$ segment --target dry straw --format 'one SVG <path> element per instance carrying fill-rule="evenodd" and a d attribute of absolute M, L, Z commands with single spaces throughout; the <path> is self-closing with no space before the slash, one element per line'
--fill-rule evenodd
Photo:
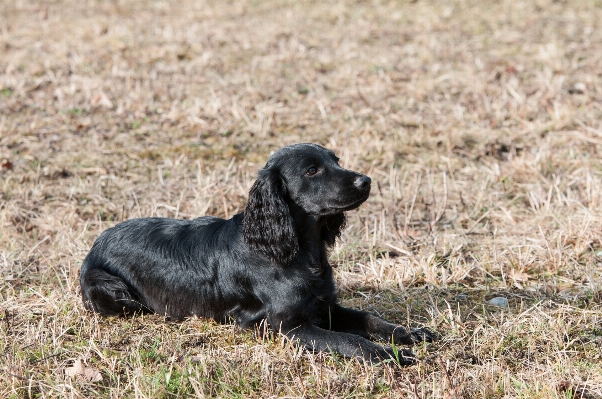
<path fill-rule="evenodd" d="M 52 1 L 12 0 L 0 4 L 0 375 L 0 397 L 199 397 L 602 398 L 602 122 L 602 9 L 596 1 L 294 1 Z M 332 254 L 343 304 L 373 310 L 405 325 L 426 325 L 441 333 L 441 341 L 414 349 L 422 361 L 404 369 L 391 364 L 372 366 L 326 354 L 308 354 L 291 346 L 277 337 L 194 319 L 175 325 L 155 316 L 107 320 L 83 311 L 77 291 L 78 266 L 98 233 L 124 219 L 152 215 L 187 218 L 208 214 L 228 217 L 244 209 L 247 193 L 257 172 L 274 149 L 299 141 L 318 142 L 338 152 L 344 166 L 368 173 L 375 183 L 370 201 L 349 215 L 349 226 Z M 508 306 L 492 306 L 490 299 L 504 297 Z"/>

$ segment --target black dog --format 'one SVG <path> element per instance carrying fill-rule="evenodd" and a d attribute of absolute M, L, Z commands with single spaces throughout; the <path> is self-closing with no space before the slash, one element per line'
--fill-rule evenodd
<path fill-rule="evenodd" d="M 369 177 L 340 167 L 334 152 L 313 144 L 297 144 L 278 150 L 268 161 L 250 191 L 248 203 L 244 211 L 228 220 L 211 217 L 203 217 L 188 221 L 160 218 L 132 219 L 102 232 L 83 263 L 80 276 L 81 291 L 85 307 L 104 315 L 120 315 L 151 311 L 176 319 L 194 316 L 213 318 L 224 323 L 231 316 L 243 327 L 255 326 L 265 320 L 270 328 L 314 351 L 334 351 L 344 356 L 378 360 L 396 357 L 402 363 L 412 363 L 412 353 L 378 345 L 365 338 L 376 338 L 400 345 L 433 340 L 433 334 L 427 329 L 407 329 L 390 323 L 370 313 L 338 306 L 327 249 L 333 245 L 345 224 L 344 212 L 356 208 L 369 197 L 371 183 Z"/>

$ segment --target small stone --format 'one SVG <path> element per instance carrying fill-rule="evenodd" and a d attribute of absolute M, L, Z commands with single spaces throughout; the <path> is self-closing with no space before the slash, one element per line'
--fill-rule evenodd
<path fill-rule="evenodd" d="M 602 251 L 597 251 L 599 252 L 596 252 L 595 256 L 601 258 L 602 258 Z"/>
<path fill-rule="evenodd" d="M 568 89 L 569 94 L 585 94 L 587 90 L 587 89 L 586 85 L 582 82 L 577 82 L 579 83 L 575 83 L 572 87 Z"/>
<path fill-rule="evenodd" d="M 456 300 L 457 300 L 461 301 L 466 300 L 470 297 L 466 294 L 462 293 L 458 294 L 457 293 Z"/>
<path fill-rule="evenodd" d="M 494 297 L 488 301 L 489 304 L 495 306 L 507 308 L 508 306 L 508 299 L 504 297 Z"/>

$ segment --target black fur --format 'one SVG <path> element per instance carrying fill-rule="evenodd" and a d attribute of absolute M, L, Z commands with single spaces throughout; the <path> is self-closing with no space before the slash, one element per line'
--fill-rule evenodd
<path fill-rule="evenodd" d="M 337 352 L 345 356 L 355 356 L 370 360 L 394 358 L 394 349 L 375 344 L 367 339 L 376 338 L 397 344 L 410 344 L 423 340 L 430 341 L 434 336 L 426 329 L 407 330 L 366 312 L 348 309 L 338 305 L 327 249 L 333 245 L 345 225 L 344 212 L 356 208 L 369 197 L 371 178 L 340 167 L 333 152 L 314 144 L 297 144 L 277 151 L 262 170 L 250 191 L 248 203 L 244 211 L 228 220 L 211 217 L 203 217 L 188 221 L 160 218 L 133 219 L 106 230 L 96 241 L 82 265 L 80 279 L 83 301 L 87 308 L 105 315 L 124 315 L 139 312 L 155 312 L 176 319 L 192 316 L 206 317 L 225 322 L 231 317 L 244 327 L 256 325 L 265 320 L 269 327 L 300 343 L 310 350 Z M 410 351 L 399 351 L 398 360 L 404 364 L 412 361 Z"/>

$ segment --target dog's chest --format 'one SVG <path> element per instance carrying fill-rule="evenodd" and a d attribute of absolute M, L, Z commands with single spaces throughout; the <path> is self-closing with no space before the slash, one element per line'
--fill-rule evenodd
<path fill-rule="evenodd" d="M 310 264 L 308 268 L 311 274 L 317 277 L 323 277 L 326 271 L 326 267 L 323 263 L 318 261 L 319 262 L 314 262 Z"/>
<path fill-rule="evenodd" d="M 334 285 L 332 273 L 332 268 L 328 262 L 324 260 L 309 263 L 308 269 L 311 276 L 312 284 L 312 293 L 314 296 L 321 297 L 328 296 L 334 292 Z"/>
<path fill-rule="evenodd" d="M 320 254 L 308 254 L 307 259 L 305 260 L 308 270 L 312 277 L 322 280 L 326 279 L 327 280 L 331 278 L 332 272 L 332 268 L 328 261 L 326 254 L 318 253 Z"/>

